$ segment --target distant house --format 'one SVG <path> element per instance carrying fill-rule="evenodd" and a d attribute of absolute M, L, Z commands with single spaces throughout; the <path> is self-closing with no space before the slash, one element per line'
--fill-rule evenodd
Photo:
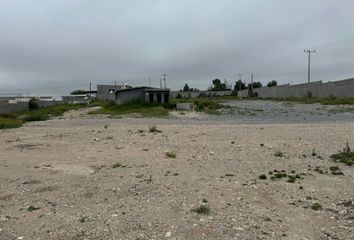
<path fill-rule="evenodd" d="M 119 105 L 131 102 L 137 100 L 144 102 L 151 103 L 159 103 L 161 104 L 169 102 L 170 93 L 170 89 L 163 89 L 147 87 L 134 87 L 136 88 L 120 86 L 112 85 L 97 85 L 97 99 L 116 101 L 115 102 Z"/>

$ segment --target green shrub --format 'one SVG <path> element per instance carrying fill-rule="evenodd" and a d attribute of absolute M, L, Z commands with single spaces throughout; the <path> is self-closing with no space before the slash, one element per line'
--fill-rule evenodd
<path fill-rule="evenodd" d="M 264 174 L 263 174 L 259 176 L 259 179 L 264 180 L 268 179 L 266 178 L 268 177 Z"/>
<path fill-rule="evenodd" d="M 330 171 L 338 171 L 339 169 L 339 167 L 337 166 L 332 166 L 328 169 L 330 169 Z"/>
<path fill-rule="evenodd" d="M 176 158 L 176 154 L 173 152 L 166 152 L 166 156 L 170 158 Z"/>
<path fill-rule="evenodd" d="M 31 98 L 29 102 L 29 108 L 30 110 L 34 110 L 39 108 L 39 100 L 35 98 Z"/>
<path fill-rule="evenodd" d="M 344 146 L 343 150 L 338 152 L 338 153 L 331 155 L 331 159 L 336 162 L 339 162 L 344 163 L 350 166 L 354 164 L 354 153 L 351 149 L 347 141 L 345 148 Z"/>
<path fill-rule="evenodd" d="M 201 214 L 210 214 L 211 211 L 209 206 L 207 205 L 202 205 L 198 207 L 191 210 L 193 212 L 195 212 Z"/>
<path fill-rule="evenodd" d="M 311 206 L 311 209 L 316 210 L 314 211 L 321 210 L 322 208 L 321 204 L 317 203 L 313 203 Z"/>
<path fill-rule="evenodd" d="M 48 116 L 45 114 L 41 112 L 36 111 L 34 112 L 29 112 L 29 113 L 25 115 L 24 120 L 28 122 L 31 121 L 44 121 L 48 119 Z"/>
<path fill-rule="evenodd" d="M 122 167 L 122 164 L 120 163 L 116 163 L 112 165 L 112 168 L 117 168 Z"/>

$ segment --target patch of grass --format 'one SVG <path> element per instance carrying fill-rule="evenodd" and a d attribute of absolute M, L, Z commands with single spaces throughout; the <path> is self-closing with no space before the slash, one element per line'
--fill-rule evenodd
<path fill-rule="evenodd" d="M 88 106 L 81 104 L 60 104 L 52 106 L 43 108 L 34 107 L 32 106 L 31 110 L 27 111 L 17 112 L 10 114 L 0 115 L 0 129 L 11 128 L 16 128 L 22 126 L 23 123 L 33 121 L 42 121 L 47 120 L 51 117 L 61 116 L 64 112 L 71 110 L 76 110 Z"/>
<path fill-rule="evenodd" d="M 211 211 L 209 206 L 207 205 L 202 205 L 198 207 L 191 210 L 193 212 L 195 212 L 199 214 L 206 214 L 206 215 L 210 214 Z"/>
<path fill-rule="evenodd" d="M 288 175 L 288 179 L 287 182 L 290 183 L 295 183 L 296 179 L 296 177 L 292 175 Z"/>
<path fill-rule="evenodd" d="M 116 163 L 112 165 L 112 168 L 117 168 L 122 167 L 122 164 L 120 163 Z"/>
<path fill-rule="evenodd" d="M 24 115 L 24 119 L 26 122 L 35 121 L 44 121 L 48 119 L 49 117 L 45 113 L 37 111 L 33 111 L 28 112 L 28 113 Z"/>
<path fill-rule="evenodd" d="M 285 173 L 278 173 L 280 172 L 276 173 L 275 172 L 274 177 L 279 179 L 287 177 L 287 174 Z"/>
<path fill-rule="evenodd" d="M 339 162 L 347 164 L 349 166 L 353 165 L 354 163 L 354 153 L 351 149 L 348 142 L 347 141 L 345 148 L 344 146 L 343 150 L 338 152 L 338 153 L 331 155 L 331 159 L 336 162 Z"/>
<path fill-rule="evenodd" d="M 337 166 L 332 166 L 328 169 L 330 169 L 330 171 L 338 171 L 339 169 L 339 167 Z"/>
<path fill-rule="evenodd" d="M 177 103 L 193 103 L 195 106 L 195 110 L 199 112 L 204 112 L 208 114 L 217 115 L 221 115 L 222 113 L 218 110 L 229 108 L 231 107 L 221 104 L 222 100 L 226 100 L 227 99 L 217 98 L 191 98 L 189 99 L 171 99 L 170 101 L 170 105 L 173 109 Z"/>
<path fill-rule="evenodd" d="M 173 152 L 166 152 L 166 156 L 170 158 L 176 158 L 176 154 Z"/>
<path fill-rule="evenodd" d="M 93 114 L 109 114 L 114 116 L 115 115 L 124 115 L 131 114 L 133 113 L 138 114 L 144 117 L 157 117 L 168 116 L 168 105 L 159 105 L 155 103 L 146 103 L 139 101 L 133 101 L 129 103 L 118 105 L 114 102 L 113 101 L 109 101 L 95 100 L 92 104 L 92 106 L 99 106 L 102 108 L 96 111 L 90 113 Z"/>
<path fill-rule="evenodd" d="M 31 205 L 31 206 L 28 207 L 27 210 L 28 211 L 30 212 L 35 211 L 40 209 L 40 207 L 35 207 Z"/>
<path fill-rule="evenodd" d="M 332 166 L 328 169 L 330 170 L 332 175 L 345 175 L 343 173 L 338 166 Z"/>
<path fill-rule="evenodd" d="M 268 177 L 264 174 L 263 174 L 259 176 L 259 179 L 264 180 L 268 179 L 266 178 Z"/>
<path fill-rule="evenodd" d="M 278 150 L 280 151 L 276 151 L 276 154 L 275 152 L 274 156 L 279 157 L 284 157 L 285 155 L 282 151 Z"/>
<path fill-rule="evenodd" d="M 322 208 L 321 204 L 317 203 L 313 203 L 311 206 L 311 209 L 316 210 L 314 211 L 321 210 Z"/>
<path fill-rule="evenodd" d="M 0 117 L 0 129 L 4 129 L 17 128 L 21 126 L 22 126 L 22 121 L 18 119 L 9 117 Z"/>

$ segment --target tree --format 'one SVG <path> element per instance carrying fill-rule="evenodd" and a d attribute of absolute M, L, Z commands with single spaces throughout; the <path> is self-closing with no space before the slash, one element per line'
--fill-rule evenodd
<path fill-rule="evenodd" d="M 257 88 L 261 88 L 263 86 L 261 82 L 253 82 L 253 89 Z M 252 84 L 249 84 L 248 87 L 251 88 Z"/>
<path fill-rule="evenodd" d="M 244 84 L 241 80 L 237 80 L 239 81 L 236 81 L 234 88 L 234 92 L 235 90 L 236 92 L 240 90 L 245 90 L 246 88 L 245 82 Z"/>
<path fill-rule="evenodd" d="M 226 90 L 226 85 L 225 83 L 221 83 L 220 79 L 214 79 L 212 82 L 213 85 L 210 90 L 213 91 L 221 91 Z"/>
<path fill-rule="evenodd" d="M 190 90 L 189 86 L 187 85 L 189 84 L 185 84 L 184 89 L 183 87 L 183 92 L 189 92 Z"/>
<path fill-rule="evenodd" d="M 87 91 L 78 89 L 79 90 L 75 90 L 71 92 L 71 95 L 81 95 L 89 93 Z"/>
<path fill-rule="evenodd" d="M 271 87 L 277 86 L 277 81 L 275 80 L 271 80 L 273 81 L 268 82 L 267 86 L 270 87 Z"/>

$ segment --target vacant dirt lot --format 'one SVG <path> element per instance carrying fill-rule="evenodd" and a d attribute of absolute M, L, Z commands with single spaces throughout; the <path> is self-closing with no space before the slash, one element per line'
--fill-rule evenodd
<path fill-rule="evenodd" d="M 328 157 L 343 148 L 347 140 L 354 146 L 354 123 L 310 124 L 272 124 L 256 125 L 212 123 L 200 125 L 196 122 L 185 123 L 174 119 L 136 119 L 124 118 L 118 119 L 69 113 L 64 118 L 28 124 L 20 128 L 0 132 L 0 239 L 186 239 L 354 239 L 354 206 L 353 167 L 333 163 Z M 345 175 L 333 175 L 328 168 L 337 165 Z M 294 183 L 288 182 L 288 177 L 269 179 L 284 174 L 296 176 Z M 154 124 L 160 132 L 150 132 L 148 128 Z M 201 206 L 209 214 L 192 211 Z M 175 158 L 166 156 L 166 152 L 175 153 Z M 267 177 L 264 181 L 258 178 L 263 174 Z"/>

